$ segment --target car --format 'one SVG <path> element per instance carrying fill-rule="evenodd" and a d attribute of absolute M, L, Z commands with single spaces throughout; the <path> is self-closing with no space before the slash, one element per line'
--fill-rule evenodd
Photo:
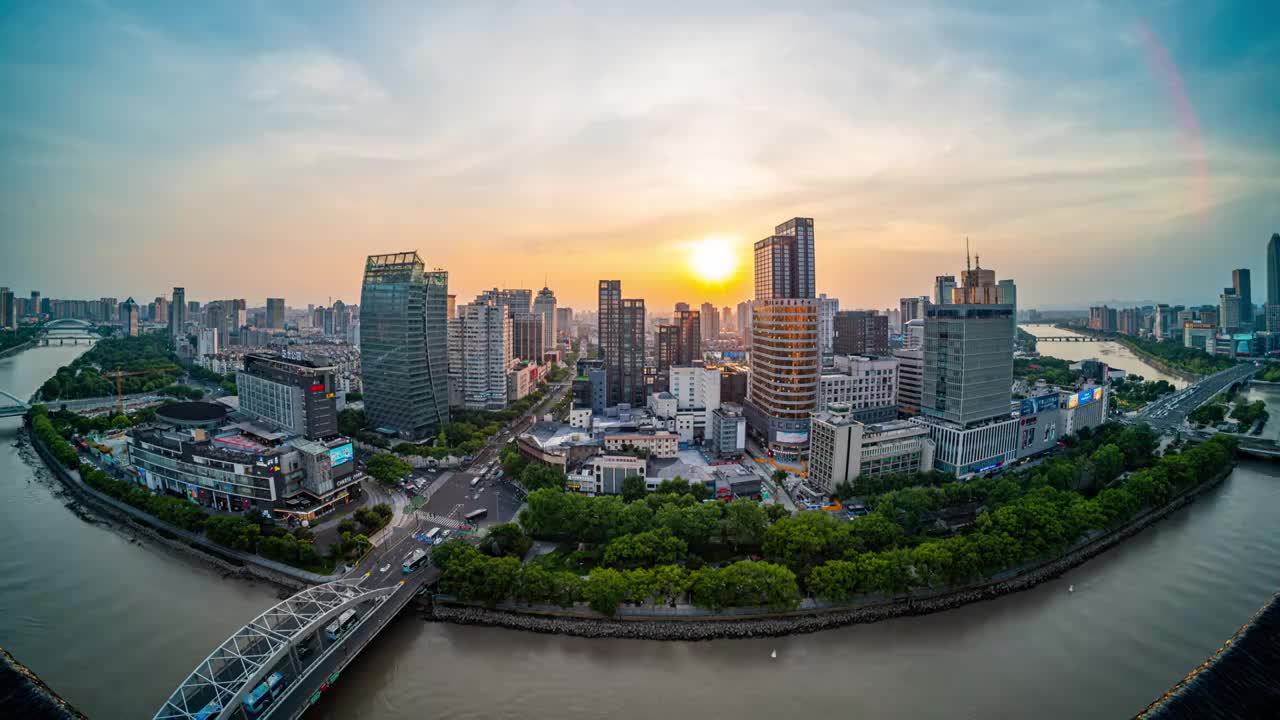
<path fill-rule="evenodd" d="M 446 538 L 450 535 L 452 531 L 449 529 L 444 529 L 441 534 L 440 537 L 441 539 Z"/>

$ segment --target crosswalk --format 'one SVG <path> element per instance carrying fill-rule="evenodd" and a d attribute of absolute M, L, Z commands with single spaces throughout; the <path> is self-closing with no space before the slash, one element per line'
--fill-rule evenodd
<path fill-rule="evenodd" d="M 422 518 L 425 522 L 453 529 L 459 529 L 464 522 L 451 518 L 427 513 L 423 513 Z"/>

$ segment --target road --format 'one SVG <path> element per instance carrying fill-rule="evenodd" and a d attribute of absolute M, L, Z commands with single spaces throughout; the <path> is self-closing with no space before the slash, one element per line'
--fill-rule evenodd
<path fill-rule="evenodd" d="M 1132 422 L 1140 422 L 1148 425 L 1157 432 L 1161 433 L 1181 427 L 1188 414 L 1231 385 L 1248 379 L 1258 368 L 1250 363 L 1243 363 L 1202 379 L 1178 392 L 1155 401 L 1143 409 Z"/>

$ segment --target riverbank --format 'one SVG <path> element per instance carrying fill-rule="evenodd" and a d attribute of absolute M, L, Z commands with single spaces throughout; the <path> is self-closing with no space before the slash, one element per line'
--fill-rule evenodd
<path fill-rule="evenodd" d="M 1276 592 L 1267 603 L 1208 659 L 1189 673 L 1166 694 L 1149 705 L 1137 718 L 1155 720 L 1179 720 L 1183 718 L 1221 718 L 1264 717 L 1280 706 L 1280 686 L 1275 681 L 1275 672 L 1280 663 L 1280 592 Z"/>
<path fill-rule="evenodd" d="M 1163 359 L 1147 351 L 1132 339 L 1125 335 L 1101 332 L 1057 323 L 1054 327 L 1083 335 L 1103 338 L 1108 341 L 1114 342 L 1126 348 L 1145 363 L 1164 373 L 1188 382 L 1193 383 L 1201 379 L 1204 375 L 1170 365 Z"/>
<path fill-rule="evenodd" d="M 229 575 L 248 579 L 263 580 L 288 591 L 294 591 L 341 578 L 340 574 L 324 576 L 297 569 L 256 556 L 214 545 L 200 535 L 175 527 L 126 504 L 105 495 L 86 485 L 76 472 L 68 469 L 55 459 L 48 449 L 27 429 L 26 436 L 47 467 L 76 500 L 93 509 L 98 516 L 118 527 L 124 527 L 153 542 L 188 558 L 214 567 Z M 83 517 L 83 511 L 72 507 L 72 511 Z"/>
<path fill-rule="evenodd" d="M 0 359 L 2 359 L 19 353 L 36 346 L 36 340 L 32 340 L 25 343 L 0 351 Z"/>
<path fill-rule="evenodd" d="M 4 708 L 8 716 L 18 718 L 58 720 L 88 720 L 86 716 L 62 698 L 34 673 L 5 650 L 0 647 L 0 707 Z"/>
<path fill-rule="evenodd" d="M 581 637 L 685 641 L 776 636 L 816 632 L 848 625 L 870 623 L 893 618 L 931 614 L 1026 590 L 1062 575 L 1189 504 L 1218 485 L 1231 473 L 1234 463 L 1209 480 L 1171 500 L 1167 505 L 1147 511 L 1121 526 L 1083 542 L 1057 558 L 1020 570 L 1012 577 L 931 595 L 908 596 L 853 607 L 819 608 L 782 613 L 716 614 L 706 611 L 681 617 L 633 615 L 610 619 L 585 609 L 533 608 L 505 604 L 493 609 L 438 598 L 424 614 L 429 619 L 457 624 L 495 626 L 532 632 L 572 635 Z"/>

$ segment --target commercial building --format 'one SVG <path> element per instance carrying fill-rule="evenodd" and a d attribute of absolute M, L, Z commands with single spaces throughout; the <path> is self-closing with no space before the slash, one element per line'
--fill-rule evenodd
<path fill-rule="evenodd" d="M 904 349 L 895 349 L 893 355 L 898 363 L 898 389 L 896 405 L 900 417 L 909 417 L 921 414 L 924 370 L 924 349 Z"/>
<path fill-rule="evenodd" d="M 526 363 L 511 369 L 507 374 L 507 389 L 506 394 L 509 402 L 520 400 L 532 392 L 537 386 L 541 378 L 541 366 L 530 363 Z"/>
<path fill-rule="evenodd" d="M 418 440 L 435 435 L 449 418 L 447 315 L 447 272 L 440 270 L 427 271 L 416 251 L 371 256 L 367 259 L 361 295 L 361 351 L 365 409 L 370 423 L 381 432 L 409 440 Z"/>
<path fill-rule="evenodd" d="M 1116 329 L 1120 333 L 1132 336 L 1137 336 L 1141 328 L 1142 320 L 1142 312 L 1140 308 L 1119 309 L 1116 314 Z"/>
<path fill-rule="evenodd" d="M 243 367 L 235 374 L 240 410 L 269 427 L 313 440 L 329 438 L 338 435 L 335 377 L 336 370 L 333 366 L 302 359 L 296 359 L 260 354 L 247 354 L 243 360 Z"/>
<path fill-rule="evenodd" d="M 998 304 L 954 304 L 929 307 L 925 326 L 924 371 L 922 394 L 922 413 L 965 427 L 1007 414 L 1011 393 L 1013 371 L 1011 306 Z"/>
<path fill-rule="evenodd" d="M 703 357 L 702 348 L 703 335 L 701 331 L 702 324 L 700 310 L 676 310 L 674 321 L 676 332 L 675 343 L 671 357 L 671 365 L 692 365 L 701 362 Z"/>
<path fill-rule="evenodd" d="M 633 476 L 645 477 L 647 463 L 645 459 L 626 455 L 603 455 L 593 459 L 590 464 L 590 473 L 594 481 L 594 486 L 588 490 L 593 494 L 621 494 L 625 478 Z M 570 490 L 589 491 L 580 487 L 570 487 Z"/>
<path fill-rule="evenodd" d="M 925 311 L 931 304 L 928 296 L 911 297 L 901 298 L 899 302 L 900 322 L 904 324 L 915 319 L 923 319 L 925 315 Z"/>
<path fill-rule="evenodd" d="M 721 402 L 733 402 L 741 405 L 745 403 L 748 393 L 749 370 L 746 366 L 731 364 L 720 365 L 721 388 L 720 392 Z"/>
<path fill-rule="evenodd" d="M 645 337 L 645 308 L 643 299 L 622 299 L 619 280 L 601 280 L 599 284 L 598 305 L 598 333 L 601 353 L 605 362 L 607 389 L 607 401 L 610 406 L 622 403 L 643 406 L 646 392 L 644 373 Z"/>
<path fill-rule="evenodd" d="M 923 349 L 924 343 L 925 321 L 922 319 L 913 319 L 905 324 L 902 329 L 902 333 L 903 347 L 907 349 Z"/>
<path fill-rule="evenodd" d="M 857 479 L 932 470 L 934 447 L 926 428 L 913 422 L 896 420 L 883 423 L 867 424 L 854 419 L 845 406 L 837 405 L 814 415 L 808 466 L 810 482 L 828 493 L 834 492 L 838 484 L 849 482 L 857 489 Z"/>
<path fill-rule="evenodd" d="M 180 403 L 159 414 L 155 424 L 131 429 L 129 440 L 129 461 L 151 491 L 181 496 L 201 506 L 232 512 L 271 510 L 276 516 L 312 520 L 351 500 L 351 488 L 360 477 L 355 469 L 352 441 L 342 436 L 320 441 L 291 436 L 247 423 L 215 422 L 211 429 L 207 420 L 183 421 L 186 416 L 208 417 L 201 407 L 211 403 Z"/>
<path fill-rule="evenodd" d="M 556 298 L 552 290 L 545 286 L 538 293 L 533 301 L 533 313 L 542 317 L 543 340 L 542 344 L 544 353 L 554 352 L 557 347 L 557 313 Z"/>
<path fill-rule="evenodd" d="M 7 287 L 0 287 L 0 328 L 8 329 L 17 327 L 17 311 L 14 293 Z"/>
<path fill-rule="evenodd" d="M 202 328 L 198 331 L 197 340 L 197 357 L 203 357 L 219 353 L 219 330 L 216 328 Z"/>
<path fill-rule="evenodd" d="M 953 291 L 957 288 L 956 278 L 952 275 L 941 275 L 935 277 L 932 303 L 940 305 L 952 303 Z"/>
<path fill-rule="evenodd" d="M 1197 349 L 1212 353 L 1214 349 L 1214 345 L 1218 330 L 1217 326 L 1201 323 L 1186 323 L 1183 327 L 1183 342 L 1185 347 Z"/>
<path fill-rule="evenodd" d="M 833 333 L 831 349 L 835 356 L 860 355 L 888 355 L 888 317 L 874 311 L 839 311 L 832 316 Z"/>
<path fill-rule="evenodd" d="M 1280 333 L 1280 304 L 1267 304 L 1264 309 L 1265 316 L 1264 319 L 1267 332 L 1275 334 Z"/>
<path fill-rule="evenodd" d="M 835 406 L 844 407 L 857 420 L 864 422 L 882 422 L 892 420 L 897 416 L 898 382 L 898 361 L 894 358 L 874 358 L 862 356 L 836 356 L 835 361 L 835 370 L 821 375 L 818 411 Z"/>
<path fill-rule="evenodd" d="M 1242 268 L 1233 270 L 1232 275 L 1235 294 L 1239 299 L 1240 328 L 1245 331 L 1253 331 L 1255 324 L 1254 316 L 1255 311 L 1252 299 L 1251 288 L 1251 274 L 1249 269 Z"/>
<path fill-rule="evenodd" d="M 814 228 L 812 218 L 795 218 L 777 226 L 773 235 L 755 243 L 754 265 L 755 297 L 751 311 L 751 368 L 745 412 L 749 427 L 770 450 L 787 454 L 802 453 L 808 446 L 809 414 L 817 407 L 821 364 L 821 350 L 819 334 L 819 310 L 814 281 Z"/>
<path fill-rule="evenodd" d="M 1220 296 L 1219 315 L 1219 326 L 1224 334 L 1234 334 L 1242 328 L 1242 310 L 1241 299 L 1235 292 L 1235 288 L 1225 288 Z"/>
<path fill-rule="evenodd" d="M 283 330 L 285 326 L 285 300 L 282 298 L 266 298 L 266 326 L 271 329 L 278 329 Z"/>

